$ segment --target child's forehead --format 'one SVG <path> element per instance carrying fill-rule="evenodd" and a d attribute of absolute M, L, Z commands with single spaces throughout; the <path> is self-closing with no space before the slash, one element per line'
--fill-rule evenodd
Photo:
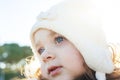
<path fill-rule="evenodd" d="M 35 31 L 33 35 L 34 42 L 37 43 L 43 42 L 42 41 L 47 39 L 48 40 L 56 36 L 56 35 L 60 35 L 59 34 L 51 30 L 45 29 L 39 29 Z"/>
<path fill-rule="evenodd" d="M 47 29 L 39 29 L 35 31 L 33 35 L 35 36 L 37 32 L 38 36 L 40 34 L 46 34 L 50 36 L 55 36 L 53 35 L 59 34 L 54 31 Z"/>
<path fill-rule="evenodd" d="M 32 35 L 33 39 L 34 39 L 36 35 L 43 34 L 41 35 L 47 34 L 51 35 L 51 36 L 56 34 L 58 34 L 53 31 L 48 29 L 41 28 L 39 28 L 33 32 L 32 31 Z"/>

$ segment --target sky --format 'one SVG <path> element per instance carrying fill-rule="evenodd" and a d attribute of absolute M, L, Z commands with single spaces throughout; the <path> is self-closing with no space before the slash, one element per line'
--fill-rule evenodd
<path fill-rule="evenodd" d="M 29 33 L 31 28 L 34 24 L 36 20 L 36 18 L 41 11 L 45 11 L 51 7 L 52 6 L 56 4 L 61 1 L 63 0 L 0 0 L 0 45 L 7 43 L 17 43 L 21 45 L 30 45 L 29 37 Z"/>
<path fill-rule="evenodd" d="M 0 45 L 2 45 L 6 43 L 18 43 L 18 44 L 23 46 L 24 45 L 30 45 L 29 35 L 31 27 L 33 26 L 36 20 L 36 18 L 41 11 L 45 11 L 51 7 L 52 6 L 64 0 L 0 0 Z M 120 42 L 120 9 L 120 1 L 118 0 L 103 0 L 104 2 L 105 12 L 104 25 L 104 29 L 107 37 L 107 41 L 110 42 Z"/>

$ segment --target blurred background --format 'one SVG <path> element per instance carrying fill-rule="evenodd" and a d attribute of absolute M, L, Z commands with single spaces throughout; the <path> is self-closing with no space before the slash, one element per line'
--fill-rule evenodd
<path fill-rule="evenodd" d="M 32 51 L 30 47 L 29 33 L 32 26 L 35 23 L 37 15 L 42 11 L 46 11 L 47 10 L 52 6 L 63 0 L 0 0 L 0 80 L 19 80 L 24 78 L 24 75 L 21 74 L 21 71 L 25 62 L 25 58 L 32 55 Z M 119 37 L 120 31 L 120 4 L 119 6 L 120 2 L 119 0 L 101 0 L 100 6 L 101 5 L 104 9 L 104 21 L 103 19 L 104 24 L 103 26 L 107 39 L 108 42 L 111 42 L 120 43 L 120 35 Z M 101 4 L 102 2 L 102 6 Z"/>

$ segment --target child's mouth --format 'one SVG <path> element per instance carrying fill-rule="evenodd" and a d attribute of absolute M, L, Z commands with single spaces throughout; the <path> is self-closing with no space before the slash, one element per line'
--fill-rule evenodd
<path fill-rule="evenodd" d="M 50 76 L 55 76 L 61 72 L 61 70 L 62 66 L 50 66 L 52 67 L 48 68 L 48 74 L 52 75 Z"/>

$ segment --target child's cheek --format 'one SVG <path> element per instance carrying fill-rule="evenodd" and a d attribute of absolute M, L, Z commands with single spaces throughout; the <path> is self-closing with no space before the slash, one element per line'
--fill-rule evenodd
<path fill-rule="evenodd" d="M 47 70 L 46 70 L 44 65 L 41 65 L 41 73 L 44 78 L 48 78 Z"/>

